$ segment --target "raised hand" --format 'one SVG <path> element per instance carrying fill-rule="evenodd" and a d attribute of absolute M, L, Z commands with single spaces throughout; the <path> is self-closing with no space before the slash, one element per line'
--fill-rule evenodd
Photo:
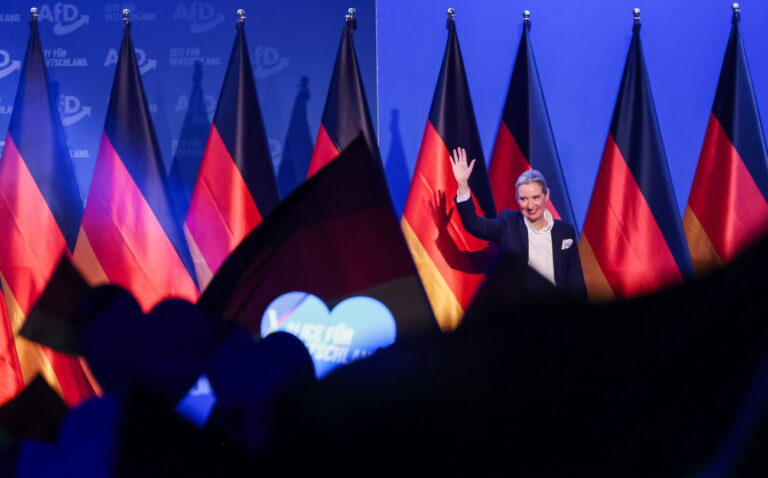
<path fill-rule="evenodd" d="M 450 159 L 454 176 L 458 184 L 458 194 L 466 194 L 469 190 L 468 180 L 473 170 L 476 159 L 472 159 L 468 165 L 466 150 L 460 147 L 453 150 Z"/>

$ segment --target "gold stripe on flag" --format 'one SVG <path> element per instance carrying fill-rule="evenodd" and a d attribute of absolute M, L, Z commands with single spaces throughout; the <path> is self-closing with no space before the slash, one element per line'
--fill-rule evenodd
<path fill-rule="evenodd" d="M 444 332 L 455 330 L 458 326 L 463 316 L 464 312 L 448 284 L 437 268 L 406 219 L 402 218 L 401 225 L 404 235 L 412 256 L 440 329 Z"/>

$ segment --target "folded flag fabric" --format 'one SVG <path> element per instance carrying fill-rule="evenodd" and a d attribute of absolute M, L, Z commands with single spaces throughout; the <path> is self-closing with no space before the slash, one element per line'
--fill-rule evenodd
<path fill-rule="evenodd" d="M 91 282 L 111 282 L 125 288 L 135 296 L 145 311 L 164 299 L 172 296 L 195 302 L 199 294 L 195 279 L 192 259 L 187 247 L 180 222 L 176 217 L 169 193 L 166 175 L 141 79 L 131 36 L 131 24 L 127 23 L 125 27 L 98 155 L 74 257 L 76 263 Z"/>
<path fill-rule="evenodd" d="M 353 34 L 358 23 L 351 8 L 343 29 L 321 122 L 306 177 L 310 177 L 336 157 L 360 135 L 364 137 L 368 147 L 375 157 L 379 157 L 377 137 L 373 128 L 364 90 L 353 39 Z"/>
<path fill-rule="evenodd" d="M 733 13 L 733 23 L 698 164 L 683 220 L 683 224 L 694 267 L 697 273 L 731 260 L 768 228 L 768 156 L 739 25 L 739 10 Z"/>
<path fill-rule="evenodd" d="M 440 327 L 444 330 L 451 330 L 457 327 L 476 290 L 484 279 L 485 255 L 489 248 L 487 241 L 481 240 L 466 232 L 455 209 L 453 198 L 458 190 L 452 171 L 449 158 L 451 150 L 460 147 L 466 148 L 468 157 L 477 160 L 469 182 L 473 200 L 486 217 L 496 217 L 496 211 L 484 159 L 454 20 L 451 14 L 447 24 L 448 38 L 440 72 L 401 223 L 402 228 Z"/>
<path fill-rule="evenodd" d="M 59 353 L 31 342 L 19 334 L 33 306 L 37 302 L 62 257 L 70 255 L 75 246 L 83 212 L 82 201 L 56 104 L 56 99 L 49 86 L 37 19 L 30 21 L 30 35 L 20 81 L 0 166 L 0 227 L 3 233 L 0 239 L 0 274 L 5 307 L 0 326 L 0 402 L 9 399 L 38 374 L 42 375 L 53 389 L 60 393 L 68 405 L 75 405 L 96 393 L 78 357 Z"/>
<path fill-rule="evenodd" d="M 268 140 L 265 131 L 252 70 L 243 22 L 237 22 L 236 36 L 213 122 L 185 221 L 184 229 L 194 261 L 199 284 L 203 290 L 229 254 L 240 242 L 279 202 L 279 198 Z"/>
<path fill-rule="evenodd" d="M 583 229 L 579 249 L 587 287 L 590 298 L 629 297 L 651 292 L 661 287 L 681 280 L 692 272 L 691 264 L 682 229 L 652 96 L 640 38 L 639 16 L 635 21 L 631 42 L 609 133 Z"/>

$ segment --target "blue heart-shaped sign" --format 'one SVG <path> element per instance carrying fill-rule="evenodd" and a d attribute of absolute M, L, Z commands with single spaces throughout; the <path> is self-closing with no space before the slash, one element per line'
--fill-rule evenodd
<path fill-rule="evenodd" d="M 394 343 L 396 335 L 396 326 L 394 317 L 387 307 L 379 301 L 372 298 L 360 296 L 347 299 L 341 302 L 330 313 L 324 302 L 316 296 L 302 292 L 289 292 L 275 299 L 267 308 L 262 318 L 261 335 L 265 337 L 272 332 L 283 331 L 293 334 L 303 342 L 309 351 L 318 377 L 321 378 L 337 367 L 372 354 L 379 348 L 385 347 Z"/>

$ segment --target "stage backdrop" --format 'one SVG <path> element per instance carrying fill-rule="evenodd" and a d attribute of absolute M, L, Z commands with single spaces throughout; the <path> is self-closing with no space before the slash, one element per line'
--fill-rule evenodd
<path fill-rule="evenodd" d="M 641 8 L 642 35 L 652 90 L 680 211 L 684 210 L 704 137 L 731 25 L 731 1 L 719 0 L 593 0 L 576 2 L 571 0 L 488 0 L 480 2 L 471 0 L 392 0 L 377 2 L 378 92 L 380 145 L 389 173 L 391 190 L 402 206 L 408 186 L 406 179 L 413 171 L 446 43 L 445 12 L 448 6 L 456 9 L 455 19 L 486 160 L 490 158 L 522 29 L 522 10 L 530 9 L 532 26 L 530 35 L 562 165 L 579 228 L 583 223 L 608 131 L 632 32 L 632 8 Z M 768 1 L 746 0 L 741 3 L 741 29 L 764 127 L 768 119 L 768 40 L 764 24 L 768 16 Z"/>
<path fill-rule="evenodd" d="M 358 27 L 355 39 L 370 105 L 375 106 L 375 6 L 373 0 L 339 1 L 288 0 L 276 2 L 226 0 L 206 1 L 175 0 L 167 1 L 139 0 L 128 2 L 96 0 L 47 1 L 39 2 L 14 0 L 0 4 L 0 142 L 5 139 L 28 35 L 29 8 L 38 7 L 41 34 L 51 80 L 58 89 L 60 110 L 83 199 L 87 195 L 102 130 L 122 32 L 122 9 L 131 9 L 132 32 L 144 84 L 162 152 L 169 172 L 174 157 L 190 168 L 199 163 L 235 36 L 236 9 L 246 9 L 246 33 L 266 127 L 274 162 L 278 167 L 286 149 L 293 152 L 294 161 L 308 164 L 323 107 L 347 8 L 353 6 L 357 9 Z M 204 102 L 193 101 L 201 94 Z"/>
<path fill-rule="evenodd" d="M 194 165 L 203 150 L 209 120 L 214 109 L 234 35 L 235 9 L 247 9 L 247 35 L 274 160 L 278 167 L 287 148 L 300 163 L 302 154 L 311 154 L 306 132 L 314 143 L 346 9 L 356 7 L 360 23 L 355 42 L 396 208 L 402 210 L 428 113 L 446 39 L 445 12 L 448 7 L 456 8 L 456 21 L 486 159 L 490 156 L 522 27 L 522 9 L 531 9 L 531 38 L 563 168 L 579 226 L 583 223 L 607 132 L 631 35 L 632 8 L 641 7 L 642 35 L 650 79 L 679 206 L 684 209 L 708 119 L 730 27 L 730 1 L 609 0 L 577 2 L 567 0 L 521 1 L 368 0 L 343 1 L 286 0 L 282 2 L 225 1 L 138 1 L 126 3 L 85 0 L 37 3 L 51 78 L 59 86 L 60 108 L 84 198 L 89 184 L 103 122 L 121 33 L 120 12 L 125 6 L 133 10 L 134 38 L 163 154 L 169 168 L 174 156 Z M 0 4 L 0 142 L 5 138 L 27 36 L 28 3 L 16 0 Z M 768 121 L 768 39 L 761 22 L 768 18 L 768 2 L 744 0 L 741 27 L 763 122 Z M 198 60 L 202 64 L 200 85 L 208 115 L 188 110 Z M 300 120 L 306 105 L 305 120 L 290 122 L 296 101 Z M 307 103 L 300 87 L 303 76 L 310 97 Z M 190 113 L 190 127 L 182 128 L 186 114 Z"/>

